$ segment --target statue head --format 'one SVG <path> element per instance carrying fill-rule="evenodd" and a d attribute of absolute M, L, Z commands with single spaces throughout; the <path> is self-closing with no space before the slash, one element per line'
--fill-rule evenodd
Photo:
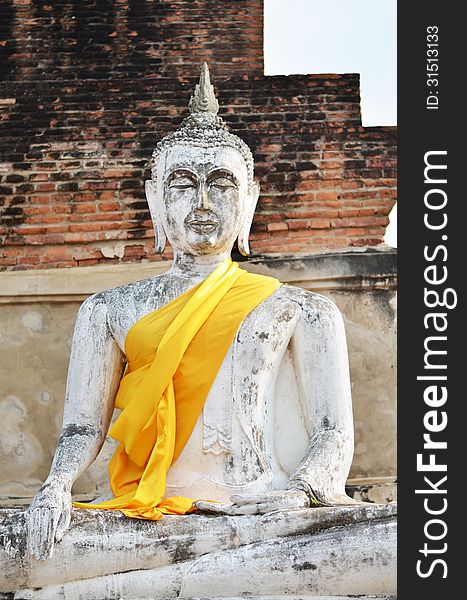
<path fill-rule="evenodd" d="M 157 252 L 162 253 L 167 237 L 175 249 L 193 255 L 212 255 L 230 251 L 237 238 L 240 253 L 249 255 L 248 237 L 259 193 L 259 187 L 253 178 L 254 163 L 251 151 L 239 137 L 229 132 L 225 123 L 217 114 L 219 106 L 210 81 L 208 67 L 204 62 L 199 82 L 189 103 L 190 114 L 176 131 L 160 141 L 153 153 L 153 163 L 150 180 L 145 182 L 146 195 L 155 229 Z"/>

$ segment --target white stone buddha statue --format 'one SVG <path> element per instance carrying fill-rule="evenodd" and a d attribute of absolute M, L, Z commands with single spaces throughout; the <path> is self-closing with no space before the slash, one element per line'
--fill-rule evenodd
<path fill-rule="evenodd" d="M 352 504 L 344 489 L 353 456 L 353 422 L 346 341 L 342 317 L 330 299 L 292 286 L 281 285 L 244 318 L 225 356 L 188 442 L 167 473 L 166 496 L 188 496 L 195 499 L 198 512 L 250 515 L 310 507 Z M 125 340 L 130 329 L 142 317 L 160 309 L 207 278 L 220 265 L 229 259 L 235 240 L 242 255 L 249 255 L 248 237 L 260 189 L 253 177 L 253 156 L 244 142 L 229 132 L 217 113 L 218 109 L 206 64 L 190 105 L 190 115 L 176 132 L 163 139 L 155 149 L 151 180 L 146 181 L 146 194 L 154 225 L 158 253 L 163 251 L 168 238 L 174 251 L 173 265 L 167 272 L 145 280 L 95 294 L 84 302 L 77 317 L 69 366 L 63 424 L 49 476 L 26 511 L 30 554 L 37 559 L 48 558 L 69 527 L 72 510 L 71 490 L 74 481 L 92 464 L 104 443 L 115 407 L 115 396 L 125 368 Z"/>
<path fill-rule="evenodd" d="M 181 402 L 175 375 L 157 402 L 152 393 L 172 357 L 165 349 L 164 362 L 156 360 L 171 327 L 174 350 L 212 299 L 208 295 L 227 272 L 251 282 L 251 274 L 240 272 L 229 256 L 236 239 L 241 253 L 248 255 L 248 235 L 260 189 L 253 177 L 253 158 L 246 144 L 230 133 L 217 115 L 218 107 L 205 65 L 190 104 L 190 114 L 181 127 L 158 144 L 146 193 L 160 253 L 169 238 L 175 257 L 167 273 L 90 296 L 81 306 L 76 322 L 68 375 L 63 425 L 49 476 L 26 511 L 0 508 L 0 594 L 20 600 L 48 600 L 52 598 L 121 599 L 256 597 L 260 598 L 377 597 L 395 598 L 396 580 L 396 526 L 394 505 L 354 504 L 344 489 L 353 454 L 353 427 L 346 340 L 341 316 L 335 305 L 323 296 L 254 275 L 258 295 L 269 284 L 268 293 L 236 320 L 216 308 L 206 318 L 210 325 L 192 357 L 190 376 L 180 370 L 188 405 Z M 71 493 L 73 482 L 94 462 L 108 433 L 118 439 L 131 476 L 140 468 L 158 470 L 160 462 L 168 465 L 163 478 L 163 496 L 158 496 L 148 482 L 162 483 L 160 478 L 144 480 L 146 497 L 189 500 L 187 516 L 171 513 L 156 521 L 146 518 L 144 502 L 136 519 L 122 510 L 104 510 L 101 505 L 122 498 L 115 479 L 114 458 L 109 462 L 109 492 L 93 503 L 73 509 Z M 170 444 L 163 445 L 154 462 L 142 462 L 143 442 L 173 439 L 174 428 L 191 410 L 193 418 L 181 449 L 172 461 Z M 129 431 L 120 426 L 123 443 L 114 430 L 131 408 L 128 426 L 140 419 L 145 426 L 126 448 Z M 176 313 L 159 342 L 145 326 L 149 318 L 160 324 L 163 315 Z M 130 400 L 122 391 L 135 372 L 146 369 L 141 386 Z M 193 381 L 209 381 L 198 411 L 194 409 Z M 207 378 L 218 340 L 225 340 L 215 366 Z M 141 416 L 151 403 L 156 407 L 156 422 Z M 135 331 L 149 331 L 150 354 Z M 186 308 L 196 296 L 198 303 L 187 319 Z M 184 350 L 186 356 L 198 338 L 196 333 Z M 137 481 L 124 480 L 140 489 L 144 476 Z M 143 356 L 134 359 L 132 345 Z M 232 287 L 217 305 L 222 306 Z"/>

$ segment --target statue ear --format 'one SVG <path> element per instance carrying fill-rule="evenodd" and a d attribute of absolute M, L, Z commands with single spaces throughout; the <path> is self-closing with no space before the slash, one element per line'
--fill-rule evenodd
<path fill-rule="evenodd" d="M 149 207 L 154 228 L 156 243 L 156 251 L 158 254 L 162 254 L 165 248 L 167 239 L 166 234 L 159 216 L 159 210 L 154 182 L 151 180 L 145 180 L 145 189 L 146 197 Z"/>
<path fill-rule="evenodd" d="M 239 233 L 237 242 L 239 251 L 242 255 L 247 256 L 250 254 L 249 243 L 249 235 L 260 191 L 259 183 L 254 182 L 249 192 L 249 202 L 246 210 L 244 219 Z"/>

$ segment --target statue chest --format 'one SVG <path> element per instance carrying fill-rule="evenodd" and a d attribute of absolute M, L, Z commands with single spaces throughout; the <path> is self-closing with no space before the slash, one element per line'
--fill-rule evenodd
<path fill-rule="evenodd" d="M 245 319 L 231 345 L 218 372 L 195 428 L 181 455 L 169 471 L 167 482 L 168 493 L 226 500 L 235 492 L 259 491 L 270 484 L 277 469 L 274 453 L 274 400 L 276 384 L 299 314 L 298 307 L 277 292 L 259 306 Z"/>

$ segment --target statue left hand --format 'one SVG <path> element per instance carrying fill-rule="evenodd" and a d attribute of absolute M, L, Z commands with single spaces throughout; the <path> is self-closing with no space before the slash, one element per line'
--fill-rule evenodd
<path fill-rule="evenodd" d="M 240 515 L 263 514 L 279 510 L 284 510 L 310 507 L 310 500 L 304 491 L 296 489 L 287 489 L 268 492 L 262 494 L 250 495 L 235 495 L 231 497 L 232 504 L 224 504 L 200 500 L 194 504 L 200 511 L 230 515 Z"/>

